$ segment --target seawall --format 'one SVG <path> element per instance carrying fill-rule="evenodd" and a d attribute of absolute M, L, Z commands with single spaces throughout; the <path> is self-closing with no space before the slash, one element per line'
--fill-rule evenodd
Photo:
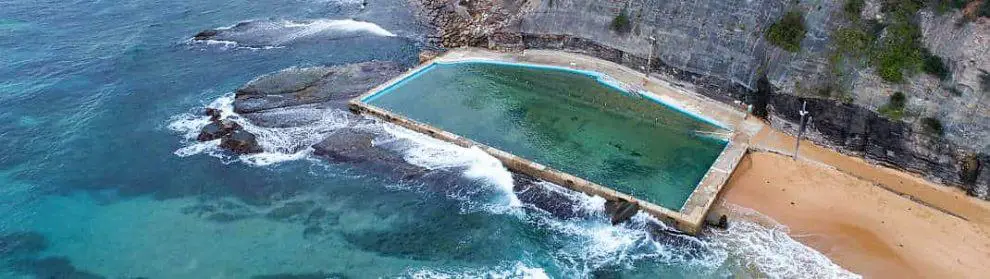
<path fill-rule="evenodd" d="M 657 106 L 668 105 L 734 131 L 727 145 L 702 179 L 683 206 L 678 210 L 668 209 L 578 177 L 474 141 L 372 105 L 366 101 L 411 77 L 417 76 L 420 72 L 436 63 L 485 60 L 501 63 L 523 63 L 535 65 L 560 67 L 583 72 L 604 74 L 603 79 L 615 81 L 612 85 L 626 91 L 633 84 L 641 80 L 642 76 L 619 65 L 584 56 L 548 51 L 538 51 L 508 54 L 491 52 L 479 49 L 460 49 L 451 51 L 367 92 L 351 101 L 348 106 L 353 112 L 369 115 L 429 136 L 464 147 L 476 147 L 498 159 L 509 169 L 544 180 L 590 195 L 602 197 L 609 201 L 635 204 L 641 210 L 655 217 L 659 220 L 684 232 L 692 234 L 699 233 L 704 224 L 706 216 L 723 187 L 748 148 L 748 141 L 754 131 L 743 126 L 743 113 L 701 96 L 692 96 L 657 83 L 650 83 L 638 93 L 649 99 L 658 102 Z"/>

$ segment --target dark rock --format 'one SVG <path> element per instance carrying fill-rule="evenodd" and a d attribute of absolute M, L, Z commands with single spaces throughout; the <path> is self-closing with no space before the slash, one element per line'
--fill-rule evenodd
<path fill-rule="evenodd" d="M 772 100 L 770 122 L 778 129 L 795 133 L 800 117 L 798 113 L 805 101 L 812 118 L 812 128 L 815 133 L 805 133 L 809 139 L 817 143 L 835 148 L 844 153 L 862 157 L 877 163 L 925 175 L 928 179 L 941 183 L 960 185 L 966 185 L 960 172 L 965 164 L 965 155 L 959 154 L 961 148 L 945 139 L 914 130 L 911 125 L 900 121 L 892 121 L 864 107 L 830 100 L 811 98 L 803 98 L 785 94 L 775 94 Z"/>
<path fill-rule="evenodd" d="M 205 30 L 198 33 L 192 38 L 195 40 L 208 40 L 215 36 L 220 32 L 217 30 L 209 29 L 211 30 Z"/>
<path fill-rule="evenodd" d="M 965 157 L 961 162 L 960 179 L 963 183 L 967 185 L 971 185 L 975 184 L 980 173 L 980 170 L 982 166 L 980 161 L 977 155 L 973 154 Z"/>
<path fill-rule="evenodd" d="M 266 216 L 271 219 L 278 220 L 287 220 L 305 213 L 316 204 L 311 201 L 296 201 L 294 202 L 289 202 L 270 211 Z"/>
<path fill-rule="evenodd" d="M 6 256 L 18 254 L 32 254 L 40 252 L 48 248 L 48 244 L 46 238 L 41 234 L 36 232 L 15 232 L 0 236 L 0 256 Z"/>
<path fill-rule="evenodd" d="M 546 183 L 538 183 L 540 181 L 528 175 L 513 173 L 514 191 L 518 199 L 527 204 L 532 204 L 538 208 L 546 211 L 556 218 L 567 219 L 587 217 L 587 216 L 596 214 L 593 209 L 585 208 L 582 203 L 583 194 L 569 190 L 557 185 Z"/>
<path fill-rule="evenodd" d="M 617 225 L 618 224 L 626 221 L 636 214 L 639 210 L 638 204 L 624 200 L 610 200 L 606 202 L 605 207 L 606 213 L 610 216 L 610 220 L 613 225 Z"/>
<path fill-rule="evenodd" d="M 376 137 L 375 132 L 349 128 L 343 128 L 338 130 L 319 143 L 313 145 L 315 155 L 326 158 L 333 162 L 357 164 L 361 164 L 403 178 L 414 178 L 426 173 L 427 169 L 407 163 L 397 152 L 388 150 L 381 146 L 376 146 L 371 143 Z"/>
<path fill-rule="evenodd" d="M 712 220 L 710 219 L 706 219 L 707 224 L 716 228 L 723 229 L 723 230 L 728 228 L 728 219 L 727 215 L 721 214 L 723 215 L 719 215 L 716 219 Z"/>
<path fill-rule="evenodd" d="M 210 123 L 202 128 L 200 133 L 197 137 L 197 141 L 209 141 L 226 137 L 230 136 L 234 132 L 243 128 L 238 124 L 230 120 L 224 120 L 214 121 Z"/>
<path fill-rule="evenodd" d="M 210 116 L 210 121 L 213 122 L 219 121 L 219 120 L 221 116 L 221 112 L 219 109 L 211 108 L 207 108 L 203 111 L 205 115 Z"/>
<path fill-rule="evenodd" d="M 752 114 L 755 116 L 765 119 L 769 116 L 768 107 L 770 100 L 774 94 L 772 85 L 764 74 L 757 82 L 757 90 L 749 94 L 748 103 L 753 105 Z"/>
<path fill-rule="evenodd" d="M 33 274 L 35 278 L 56 279 L 101 279 L 105 277 L 86 271 L 80 270 L 73 266 L 67 258 L 63 257 L 47 257 L 49 258 L 20 260 L 13 263 L 15 270 L 28 274 Z"/>
<path fill-rule="evenodd" d="M 258 143 L 255 135 L 252 134 L 243 130 L 236 130 L 229 135 L 230 136 L 223 137 L 219 147 L 223 148 L 239 154 L 251 154 L 263 152 L 263 150 Z"/>

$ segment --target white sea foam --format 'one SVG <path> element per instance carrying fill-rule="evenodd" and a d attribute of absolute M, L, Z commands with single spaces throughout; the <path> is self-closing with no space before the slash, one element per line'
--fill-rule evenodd
<path fill-rule="evenodd" d="M 279 128 L 260 127 L 245 119 L 233 111 L 234 93 L 229 93 L 213 101 L 206 107 L 218 109 L 221 113 L 221 118 L 233 121 L 241 125 L 244 130 L 255 135 L 259 145 L 264 152 L 253 154 L 240 155 L 237 158 L 244 163 L 261 166 L 302 159 L 308 157 L 312 150 L 311 146 L 324 138 L 333 131 L 348 124 L 347 112 L 330 109 L 313 109 L 312 113 L 318 114 L 317 121 L 300 126 Z M 205 154 L 224 159 L 230 155 L 225 155 L 218 146 L 220 141 L 199 142 L 195 140 L 201 129 L 210 123 L 209 116 L 186 113 L 173 118 L 168 128 L 183 134 L 185 146 L 175 151 L 176 156 L 184 157 L 199 154 Z"/>
<path fill-rule="evenodd" d="M 460 269 L 452 268 L 443 269 L 439 268 L 431 269 L 420 269 L 409 272 L 408 278 L 421 279 L 425 279 L 472 278 L 491 278 L 495 279 L 502 278 L 514 278 L 541 279 L 550 278 L 543 269 L 539 268 L 530 267 L 521 262 L 516 262 L 515 264 L 503 266 L 499 266 L 487 268 Z"/>
<path fill-rule="evenodd" d="M 504 207 L 494 208 L 492 209 L 503 212 L 507 209 L 519 208 L 523 205 L 515 195 L 513 188 L 513 180 L 511 172 L 502 165 L 500 161 L 477 147 L 465 148 L 448 143 L 390 124 L 383 124 L 387 133 L 396 138 L 405 140 L 414 143 L 403 150 L 405 160 L 412 164 L 429 169 L 465 168 L 463 175 L 468 178 L 485 181 L 489 184 L 494 186 L 504 193 Z"/>
<path fill-rule="evenodd" d="M 235 49 L 265 50 L 282 48 L 294 41 L 306 38 L 314 38 L 332 40 L 363 36 L 396 37 L 396 34 L 372 22 L 349 19 L 315 19 L 313 20 L 285 20 L 272 22 L 268 21 L 261 21 L 246 30 L 233 30 L 237 25 L 218 28 L 216 30 L 231 32 L 230 36 L 221 36 L 215 39 L 201 40 L 188 39 L 186 44 L 203 44 L 207 46 L 219 48 L 223 50 Z"/>
<path fill-rule="evenodd" d="M 584 214 L 585 218 L 563 220 L 537 212 L 526 214 L 520 211 L 522 204 L 513 191 L 512 175 L 498 160 L 477 148 L 463 148 L 391 124 L 365 120 L 368 129 L 385 131 L 374 144 L 385 144 L 398 141 L 407 143 L 402 153 L 406 162 L 430 169 L 462 169 L 464 177 L 482 181 L 500 191 L 505 199 L 496 201 L 477 201 L 475 196 L 468 193 L 457 198 L 493 205 L 488 211 L 496 215 L 510 211 L 536 226 L 548 228 L 565 240 L 552 254 L 561 271 L 570 276 L 587 277 L 597 270 L 607 267 L 635 268 L 635 264 L 644 261 L 693 267 L 702 274 L 724 272 L 727 264 L 733 272 L 756 272 L 758 277 L 785 278 L 857 278 L 858 276 L 843 269 L 818 252 L 788 237 L 785 228 L 746 220 L 735 220 L 727 231 L 709 230 L 703 238 L 673 235 L 669 236 L 690 242 L 704 250 L 698 253 L 688 253 L 672 244 L 653 241 L 647 228 L 647 224 L 663 225 L 645 213 L 636 214 L 628 223 L 613 227 L 604 217 L 604 199 L 575 192 L 547 182 L 539 182 L 542 187 L 569 195 L 575 200 L 574 209 L 576 213 Z M 254 125 L 233 112 L 233 94 L 226 94 L 206 106 L 219 109 L 222 117 L 239 123 L 248 131 L 256 135 L 265 152 L 260 154 L 239 156 L 233 159 L 255 165 L 264 165 L 310 157 L 310 146 L 326 137 L 330 132 L 350 124 L 346 119 L 346 112 L 338 110 L 325 110 L 314 124 L 290 128 L 265 128 Z M 488 269 L 446 270 L 426 269 L 411 271 L 412 278 L 458 278 L 463 277 L 518 278 L 545 278 L 547 274 L 541 269 L 518 263 L 514 265 Z M 187 113 L 174 118 L 168 127 L 183 134 L 185 146 L 174 153 L 179 156 L 206 154 L 230 160 L 217 146 L 220 141 L 198 142 L 194 140 L 201 128 L 210 122 L 206 116 Z M 746 213 L 751 217 L 758 213 Z"/>
<path fill-rule="evenodd" d="M 284 21 L 283 23 L 286 28 L 290 28 L 297 29 L 291 38 L 306 36 L 325 32 L 329 34 L 338 33 L 364 33 L 378 36 L 393 37 L 397 35 L 372 22 L 360 21 L 349 19 L 336 20 L 326 19 L 318 19 L 310 21 Z"/>
<path fill-rule="evenodd" d="M 823 254 L 789 237 L 787 228 L 774 222 L 769 218 L 749 209 L 737 207 L 733 209 L 743 217 L 731 222 L 728 230 L 710 230 L 710 241 L 715 249 L 723 249 L 729 255 L 728 259 L 737 265 L 758 273 L 759 277 L 778 278 L 860 278 L 862 277 L 846 270 L 834 263 Z"/>

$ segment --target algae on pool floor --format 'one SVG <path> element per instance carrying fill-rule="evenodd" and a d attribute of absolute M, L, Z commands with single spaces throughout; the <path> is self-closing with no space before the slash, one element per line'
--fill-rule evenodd
<path fill-rule="evenodd" d="M 481 62 L 462 62 L 449 64 L 436 64 L 364 100 L 371 104 L 487 145 L 577 176 L 676 211 L 680 209 L 726 145 L 726 141 L 709 136 L 727 131 L 637 95 L 627 93 L 602 83 L 587 74 L 563 70 Z"/>

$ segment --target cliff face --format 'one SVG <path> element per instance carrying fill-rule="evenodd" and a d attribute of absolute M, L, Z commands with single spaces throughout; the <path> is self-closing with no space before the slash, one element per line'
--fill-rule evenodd
<path fill-rule="evenodd" d="M 583 53 L 644 70 L 648 56 L 653 58 L 651 72 L 724 102 L 766 103 L 772 126 L 796 134 L 799 110 L 805 100 L 813 117 L 809 138 L 818 143 L 883 164 L 920 173 L 937 182 L 957 185 L 986 200 L 990 183 L 990 133 L 990 93 L 982 89 L 981 74 L 990 70 L 990 18 L 963 20 L 963 12 L 958 10 L 937 14 L 928 7 L 911 16 L 919 26 L 922 44 L 944 61 L 951 76 L 945 80 L 923 73 L 912 74 L 902 83 L 886 82 L 876 74 L 876 69 L 864 63 L 843 65 L 845 73 L 836 78 L 833 56 L 836 50 L 833 31 L 851 25 L 852 20 L 887 22 L 879 0 L 866 1 L 858 20 L 843 14 L 845 0 L 791 1 L 706 0 L 702 1 L 628 0 L 416 0 L 422 7 L 428 21 L 438 27 L 436 42 L 445 47 L 476 46 L 505 50 L 529 48 L 558 49 Z M 766 42 L 766 30 L 787 12 L 793 10 L 803 11 L 807 33 L 798 52 L 789 52 Z M 903 92 L 906 98 L 903 116 L 895 120 L 877 113 L 894 92 Z M 942 129 L 941 135 L 925 130 L 923 122 L 937 119 Z M 613 21 L 623 13 L 629 18 L 627 28 L 615 28 Z M 769 86 L 758 86 L 763 79 Z"/>

